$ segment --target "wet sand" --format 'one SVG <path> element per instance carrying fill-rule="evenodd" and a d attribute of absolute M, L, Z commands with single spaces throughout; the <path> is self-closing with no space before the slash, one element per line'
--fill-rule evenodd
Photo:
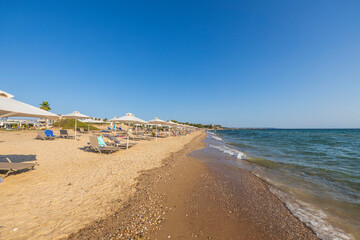
<path fill-rule="evenodd" d="M 192 238 L 205 239 L 317 239 L 316 235 L 306 226 L 292 215 L 282 202 L 268 190 L 269 185 L 245 170 L 232 168 L 219 164 L 205 164 L 188 154 L 195 150 L 204 147 L 204 134 L 197 137 L 182 149 L 163 161 L 163 166 L 155 169 L 144 171 L 138 180 L 136 193 L 125 203 L 121 209 L 103 220 L 94 222 L 78 232 L 71 235 L 69 239 L 188 239 Z"/>

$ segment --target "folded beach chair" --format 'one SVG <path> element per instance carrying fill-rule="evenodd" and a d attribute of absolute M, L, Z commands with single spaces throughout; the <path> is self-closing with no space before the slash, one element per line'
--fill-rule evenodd
<path fill-rule="evenodd" d="M 69 135 L 67 130 L 60 130 L 60 137 L 68 139 L 69 138 L 75 138 L 75 136 Z"/>
<path fill-rule="evenodd" d="M 85 131 L 84 128 L 79 128 L 79 132 L 82 133 L 88 133 L 88 131 Z"/>
<path fill-rule="evenodd" d="M 102 153 L 108 153 L 108 154 L 112 153 L 121 149 L 120 147 L 111 146 L 107 146 L 102 137 L 100 136 L 89 136 L 90 143 L 89 143 L 90 145 L 85 149 L 86 151 L 90 149 L 97 152 Z"/>
<path fill-rule="evenodd" d="M 170 136 L 166 133 L 162 132 L 160 133 L 158 133 L 157 137 L 160 138 L 165 138 Z"/>
<path fill-rule="evenodd" d="M 147 140 L 148 138 L 144 136 L 137 136 L 133 135 L 131 131 L 128 131 L 127 135 L 126 136 L 127 138 L 128 136 L 130 140 L 140 141 L 141 140 Z"/>
<path fill-rule="evenodd" d="M 37 133 L 38 134 L 36 138 L 37 139 L 48 140 L 52 140 L 56 139 L 55 136 L 48 136 L 46 135 L 44 130 L 38 130 Z"/>
<path fill-rule="evenodd" d="M 8 162 L 0 162 L 0 170 L 4 170 L 7 171 L 5 175 L 5 177 L 9 175 L 10 173 L 27 169 L 34 169 L 36 163 L 12 163 L 10 159 L 8 158 L 6 158 Z"/>

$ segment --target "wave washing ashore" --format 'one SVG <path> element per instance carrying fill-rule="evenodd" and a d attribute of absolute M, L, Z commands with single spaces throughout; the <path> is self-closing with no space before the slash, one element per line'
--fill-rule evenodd
<path fill-rule="evenodd" d="M 299 219 L 311 228 L 322 239 L 360 239 L 360 189 L 360 130 L 295 130 L 257 129 L 243 129 L 239 130 L 224 130 L 209 133 L 207 141 L 207 150 L 218 157 L 211 160 L 224 163 L 233 167 L 243 168 L 249 170 L 257 176 L 271 184 L 271 191 L 286 203 L 287 208 Z"/>

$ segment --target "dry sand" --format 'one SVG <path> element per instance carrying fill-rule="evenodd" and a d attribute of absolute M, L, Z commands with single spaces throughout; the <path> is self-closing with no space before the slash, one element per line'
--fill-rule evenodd
<path fill-rule="evenodd" d="M 142 141 L 130 149 L 117 152 L 110 155 L 102 155 L 91 152 L 86 152 L 82 149 L 87 145 L 88 137 L 84 133 L 79 141 L 63 139 L 52 141 L 35 140 L 36 131 L 15 131 L 13 132 L 0 132 L 0 157 L 3 162 L 6 155 L 15 162 L 35 158 L 39 165 L 32 171 L 9 175 L 0 186 L 0 201 L 2 208 L 2 213 L 0 217 L 0 239 L 55 239 L 65 237 L 85 226 L 116 211 L 135 191 L 136 178 L 140 175 L 140 171 L 160 167 L 163 159 L 180 150 L 195 137 L 202 133 L 196 132 L 190 135 L 181 137 L 173 137 L 149 141 Z M 55 131 L 55 135 L 59 133 Z"/>

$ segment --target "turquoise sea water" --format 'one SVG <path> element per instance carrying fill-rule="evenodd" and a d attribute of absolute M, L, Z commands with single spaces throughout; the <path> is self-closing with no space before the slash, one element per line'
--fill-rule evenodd
<path fill-rule="evenodd" d="M 317 130 L 273 129 L 245 129 L 243 130 L 225 130 L 209 133 L 208 147 L 215 149 L 233 157 L 237 167 L 246 168 L 272 185 L 271 191 L 284 201 L 291 212 L 315 231 L 321 239 L 360 239 L 360 129 L 321 129 Z"/>

